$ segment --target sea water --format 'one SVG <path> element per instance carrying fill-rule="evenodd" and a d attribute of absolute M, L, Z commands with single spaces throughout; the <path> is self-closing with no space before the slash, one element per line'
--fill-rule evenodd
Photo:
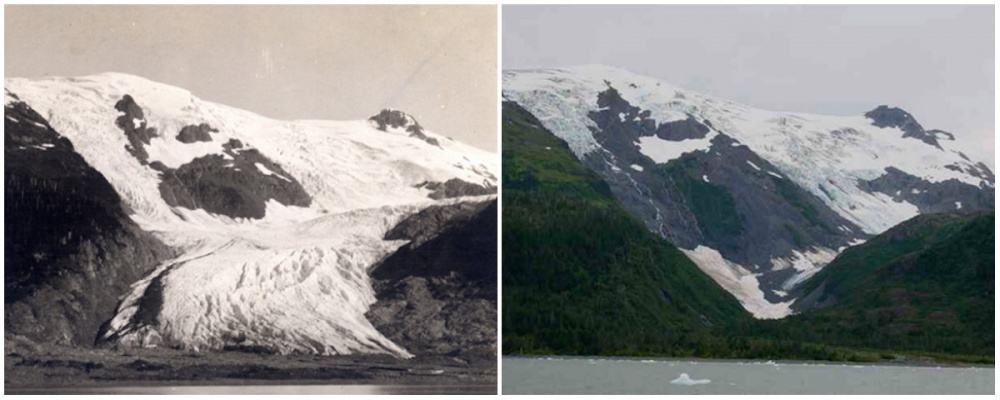
<path fill-rule="evenodd" d="M 617 358 L 544 357 L 538 358 L 504 357 L 502 361 L 502 394 L 915 394 L 994 394 L 994 367 L 951 367 L 763 361 L 705 361 Z"/>

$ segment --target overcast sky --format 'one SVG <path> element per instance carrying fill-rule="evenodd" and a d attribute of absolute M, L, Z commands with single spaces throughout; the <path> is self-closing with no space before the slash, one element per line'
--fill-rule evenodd
<path fill-rule="evenodd" d="M 365 119 L 387 106 L 411 113 L 427 129 L 494 152 L 497 144 L 497 33 L 496 6 L 17 6 L 5 5 L 5 77 L 77 76 L 110 71 L 129 73 L 190 90 L 199 98 L 241 108 L 276 119 Z"/>
<path fill-rule="evenodd" d="M 586 64 L 605 64 L 665 80 L 678 86 L 769 110 L 857 116 L 883 103 L 909 110 L 925 128 L 942 129 L 956 134 L 969 152 L 994 167 L 995 117 L 994 6 L 669 6 L 503 6 L 503 69 L 558 67 Z"/>

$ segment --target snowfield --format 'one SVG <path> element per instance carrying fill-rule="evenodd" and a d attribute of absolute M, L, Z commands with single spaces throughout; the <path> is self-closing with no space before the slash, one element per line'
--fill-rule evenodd
<path fill-rule="evenodd" d="M 280 121 L 198 99 L 188 91 L 125 74 L 109 73 L 77 78 L 5 79 L 5 88 L 47 118 L 53 128 L 69 139 L 88 163 L 104 175 L 134 213 L 130 216 L 142 227 L 182 253 L 133 286 L 133 291 L 125 296 L 105 336 L 126 345 L 179 347 L 189 349 L 218 349 L 229 345 L 264 346 L 282 353 L 302 352 L 324 354 L 385 353 L 407 358 L 410 353 L 379 334 L 363 316 L 376 299 L 366 270 L 406 242 L 381 240 L 386 231 L 407 216 L 428 206 L 494 197 L 448 199 L 435 202 L 427 197 L 428 189 L 416 187 L 419 183 L 457 178 L 476 184 L 497 186 L 497 155 L 427 132 L 441 144 L 438 148 L 400 132 L 382 132 L 365 121 Z M 158 192 L 159 172 L 140 164 L 125 148 L 127 137 L 114 123 L 120 114 L 113 105 L 128 93 L 144 111 L 144 122 L 160 134 L 147 147 L 149 162 L 160 161 L 172 169 L 203 155 L 222 154 L 222 144 L 234 138 L 274 161 L 303 186 L 312 199 L 311 207 L 287 207 L 271 199 L 263 219 L 238 219 L 167 205 Z M 153 326 L 134 317 L 148 289 L 154 284 L 161 288 L 163 301 Z M 181 143 L 174 138 L 183 126 L 203 123 L 215 128 L 211 142 Z M 259 163 L 261 173 L 279 175 Z"/>

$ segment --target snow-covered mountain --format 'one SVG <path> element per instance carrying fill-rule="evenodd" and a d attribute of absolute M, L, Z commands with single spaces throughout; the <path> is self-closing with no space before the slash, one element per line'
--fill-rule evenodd
<path fill-rule="evenodd" d="M 562 69 L 504 71 L 502 96 L 529 111 L 550 131 L 567 142 L 576 156 L 608 182 L 621 203 L 652 230 L 674 243 L 758 318 L 779 318 L 793 312 L 793 288 L 832 260 L 839 252 L 920 213 L 994 208 L 994 173 L 983 163 L 972 160 L 954 146 L 962 137 L 938 130 L 925 130 L 912 115 L 900 109 L 880 106 L 860 116 L 832 116 L 766 111 L 681 89 L 662 81 L 606 66 L 586 66 Z"/>
<path fill-rule="evenodd" d="M 164 261 L 133 285 L 99 333 L 98 342 L 126 346 L 167 346 L 188 349 L 253 348 L 283 353 L 308 352 L 323 354 L 378 353 L 408 356 L 409 352 L 381 335 L 364 316 L 376 299 L 367 271 L 409 240 L 384 240 L 386 233 L 407 217 L 431 206 L 484 201 L 496 196 L 497 156 L 425 130 L 406 113 L 391 110 L 362 121 L 281 121 L 198 99 L 186 90 L 123 74 L 109 73 L 77 78 L 5 79 L 6 107 L 31 107 L 57 133 L 71 142 L 74 150 L 112 185 L 130 219 L 180 254 Z M 406 122 L 400 130 L 385 126 L 385 113 L 401 116 Z M 8 123 L 18 123 L 16 116 L 7 112 Z"/>

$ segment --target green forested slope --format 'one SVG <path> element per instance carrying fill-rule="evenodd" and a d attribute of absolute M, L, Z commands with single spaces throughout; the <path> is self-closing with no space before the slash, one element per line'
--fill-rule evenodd
<path fill-rule="evenodd" d="M 503 103 L 502 285 L 503 351 L 507 354 L 562 354 L 688 356 L 718 358 L 809 359 L 868 362 L 917 355 L 945 361 L 993 362 L 994 336 L 994 213 L 921 215 L 841 254 L 834 262 L 798 288 L 800 314 L 779 320 L 754 320 L 735 299 L 704 274 L 677 249 L 648 230 L 618 204 L 606 183 L 576 159 L 564 142 L 551 134 L 529 113 L 513 103 Z"/>
<path fill-rule="evenodd" d="M 920 351 L 974 355 L 994 355 L 994 327 L 995 215 L 991 212 L 970 214 L 930 214 L 918 216 L 899 225 L 861 245 L 848 249 L 801 287 L 803 303 L 812 307 L 798 315 L 764 325 L 759 334 L 770 336 L 782 336 L 835 345 L 904 351 Z"/>
<path fill-rule="evenodd" d="M 537 120 L 515 104 L 505 102 L 503 108 L 503 344 L 505 353 L 627 354 L 693 355 L 696 349 L 690 345 L 712 327 L 750 318 L 737 301 L 705 275 L 677 249 L 647 230 L 645 226 L 619 206 L 605 183 L 579 163 L 564 142 L 543 129 Z"/>

